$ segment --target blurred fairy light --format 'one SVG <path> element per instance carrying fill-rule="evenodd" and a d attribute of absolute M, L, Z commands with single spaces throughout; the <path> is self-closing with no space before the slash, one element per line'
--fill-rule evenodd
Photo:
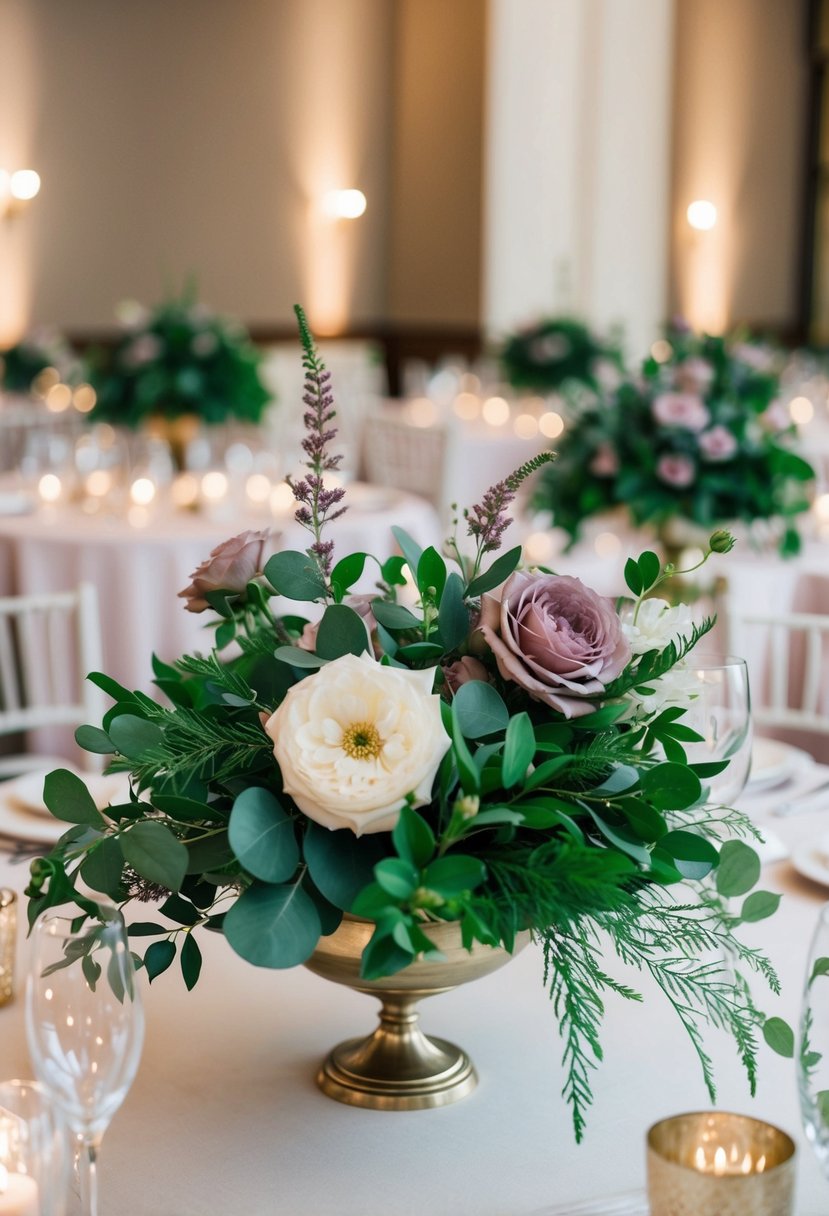
<path fill-rule="evenodd" d="M 548 411 L 543 414 L 539 420 L 539 430 L 546 438 L 555 439 L 561 435 L 564 429 L 564 421 L 560 414 L 552 411 Z"/>
<path fill-rule="evenodd" d="M 81 413 L 88 413 L 94 408 L 97 398 L 94 388 L 90 384 L 82 383 L 75 388 L 72 393 L 72 402 L 76 410 Z"/>
<path fill-rule="evenodd" d="M 551 536 L 548 532 L 537 531 L 528 535 L 523 546 L 524 557 L 527 563 L 533 565 L 544 564 L 553 556 L 554 544 Z"/>
<path fill-rule="evenodd" d="M 487 399 L 484 403 L 482 409 L 482 415 L 485 422 L 489 425 L 497 427 L 505 425 L 510 416 L 510 405 L 504 397 L 494 396 Z"/>
<path fill-rule="evenodd" d="M 216 470 L 206 472 L 201 481 L 201 491 L 204 498 L 211 502 L 218 502 L 226 496 L 228 491 L 228 478 L 223 472 Z"/>
<path fill-rule="evenodd" d="M 814 416 L 814 407 L 811 401 L 806 396 L 797 396 L 790 401 L 789 406 L 790 415 L 793 421 L 799 425 L 804 425 L 810 422 Z"/>
<path fill-rule="evenodd" d="M 438 405 L 428 397 L 418 397 L 409 403 L 407 409 L 408 419 L 411 425 L 419 428 L 426 429 L 433 426 L 438 421 Z"/>
<path fill-rule="evenodd" d="M 471 421 L 479 416 L 481 408 L 481 402 L 478 396 L 472 391 L 465 391 L 460 393 L 455 397 L 452 408 L 457 417 L 465 421 Z"/>
<path fill-rule="evenodd" d="M 156 495 L 156 487 L 154 483 L 150 478 L 144 477 L 140 477 L 133 482 L 130 491 L 130 496 L 133 502 L 139 506 L 147 506 L 152 502 Z"/>
<path fill-rule="evenodd" d="M 621 548 L 621 542 L 619 538 L 616 534 L 607 531 L 599 533 L 595 538 L 594 543 L 594 550 L 597 555 L 602 558 L 611 558 L 617 555 Z"/>
<path fill-rule="evenodd" d="M 539 429 L 539 422 L 537 418 L 531 414 L 526 413 L 522 413 L 515 418 L 513 426 L 516 435 L 520 438 L 527 439 L 531 439 L 537 436 Z"/>
<path fill-rule="evenodd" d="M 686 214 L 689 225 L 697 231 L 709 231 L 715 227 L 717 220 L 717 209 L 714 203 L 700 199 L 690 203 L 687 209 Z"/>
<path fill-rule="evenodd" d="M 670 342 L 665 339 L 657 339 L 652 345 L 650 351 L 652 358 L 659 363 L 665 363 L 670 359 L 673 353 L 673 348 Z"/>
<path fill-rule="evenodd" d="M 38 484 L 38 493 L 43 502 L 48 503 L 53 503 L 58 501 L 61 496 L 62 490 L 62 484 L 60 478 L 55 474 L 51 473 L 47 473 L 40 478 Z"/>
<path fill-rule="evenodd" d="M 46 396 L 46 404 L 48 411 L 55 413 L 62 412 L 68 408 L 72 402 L 72 391 L 68 385 L 58 382 L 48 389 Z"/>

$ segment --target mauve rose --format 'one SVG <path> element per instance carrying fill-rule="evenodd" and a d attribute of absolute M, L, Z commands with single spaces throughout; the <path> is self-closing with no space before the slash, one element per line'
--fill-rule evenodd
<path fill-rule="evenodd" d="M 688 457 L 681 455 L 663 455 L 656 464 L 656 475 L 665 483 L 677 488 L 683 488 L 692 484 L 695 478 L 695 465 Z"/>
<path fill-rule="evenodd" d="M 489 674 L 483 663 L 477 658 L 467 655 L 444 667 L 443 672 L 447 687 L 453 696 L 462 685 L 471 681 L 489 682 Z"/>
<path fill-rule="evenodd" d="M 708 360 L 700 356 L 690 356 L 676 366 L 674 373 L 674 381 L 678 389 L 683 392 L 694 393 L 704 392 L 711 385 L 715 374 L 713 366 Z"/>
<path fill-rule="evenodd" d="M 597 450 L 589 465 L 589 469 L 596 477 L 613 477 L 619 470 L 619 460 L 616 452 L 608 443 L 602 443 Z"/>
<path fill-rule="evenodd" d="M 692 393 L 682 393 L 668 392 L 657 396 L 652 405 L 652 412 L 656 421 L 665 426 L 673 426 L 692 431 L 699 431 L 704 429 L 710 421 L 710 413 L 700 397 Z"/>
<path fill-rule="evenodd" d="M 702 433 L 699 437 L 699 447 L 705 458 L 711 462 L 728 460 L 736 453 L 738 445 L 735 436 L 725 426 L 717 425 Z"/>
<path fill-rule="evenodd" d="M 222 591 L 243 593 L 249 581 L 261 572 L 265 545 L 269 535 L 269 529 L 259 531 L 247 530 L 222 543 L 212 550 L 209 558 L 200 564 L 191 576 L 192 583 L 177 595 L 186 600 L 185 607 L 187 611 L 199 613 L 211 607 L 206 597 L 207 592 Z"/>
<path fill-rule="evenodd" d="M 517 683 L 534 699 L 545 703 L 570 718 L 590 714 L 595 708 L 585 697 L 603 692 L 606 686 L 622 672 L 630 659 L 630 648 L 612 604 L 573 577 L 517 572 L 504 585 L 501 602 L 484 595 L 479 629 L 490 646 L 502 676 Z"/>
<path fill-rule="evenodd" d="M 791 417 L 785 405 L 780 399 L 776 397 L 759 416 L 758 420 L 765 430 L 772 433 L 778 433 L 788 429 L 791 425 Z"/>

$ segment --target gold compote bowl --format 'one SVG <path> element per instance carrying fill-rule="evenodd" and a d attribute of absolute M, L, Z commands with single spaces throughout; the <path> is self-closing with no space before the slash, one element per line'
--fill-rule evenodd
<path fill-rule="evenodd" d="M 374 930 L 374 923 L 346 915 L 336 931 L 322 940 L 305 965 L 316 975 L 377 997 L 381 1003 L 379 1027 L 367 1038 L 347 1040 L 334 1048 L 322 1064 L 316 1082 L 327 1096 L 351 1105 L 380 1110 L 431 1109 L 458 1101 L 472 1092 L 478 1083 L 474 1065 L 463 1049 L 445 1040 L 425 1036 L 419 1026 L 418 1001 L 491 973 L 509 962 L 530 941 L 528 931 L 517 936 L 513 953 L 475 943 L 471 952 L 462 947 L 460 925 L 449 922 L 435 922 L 423 926 L 424 932 L 445 957 L 443 961 L 419 960 L 395 975 L 373 981 L 360 978 L 360 957 Z"/>

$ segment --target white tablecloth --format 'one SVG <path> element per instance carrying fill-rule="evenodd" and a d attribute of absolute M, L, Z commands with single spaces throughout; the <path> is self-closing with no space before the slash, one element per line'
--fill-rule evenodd
<path fill-rule="evenodd" d="M 300 968 L 282 973 L 257 970 L 240 961 L 221 938 L 203 933 L 204 967 L 197 989 L 188 994 L 174 969 L 144 989 L 148 1035 L 138 1078 L 105 1138 L 100 1168 L 102 1211 L 123 1216 L 426 1216 L 541 1216 L 557 1205 L 645 1186 L 644 1138 L 647 1127 L 662 1116 L 709 1106 L 692 1047 L 664 1000 L 637 976 L 632 981 L 647 996 L 642 1006 L 611 999 L 602 1036 L 606 1057 L 594 1075 L 595 1096 L 585 1142 L 576 1148 L 562 1098 L 561 1045 L 552 1009 L 542 986 L 540 954 L 531 946 L 502 971 L 424 1003 L 423 1028 L 467 1047 L 482 1079 L 473 1096 L 437 1111 L 378 1112 L 353 1109 L 324 1097 L 313 1084 L 317 1064 L 335 1042 L 373 1029 L 376 1001 L 327 982 Z M 753 1101 L 729 1043 L 711 1035 L 721 1107 L 768 1120 L 790 1132 L 799 1144 L 797 1216 L 815 1216 L 829 1207 L 829 1190 L 800 1131 L 794 1063 L 761 1049 L 758 1095 Z M 769 954 L 783 981 L 782 999 L 757 991 L 760 1006 L 795 1023 L 811 931 L 826 890 L 797 877 L 786 861 L 768 867 L 761 885 L 787 893 L 776 916 L 745 934 Z M 31 1075 L 24 1041 L 23 1000 L 0 1009 L 0 1077 Z M 773 823 L 788 843 L 829 830 L 829 806 L 822 812 Z M 26 870 L 0 857 L 0 884 L 22 889 Z"/>

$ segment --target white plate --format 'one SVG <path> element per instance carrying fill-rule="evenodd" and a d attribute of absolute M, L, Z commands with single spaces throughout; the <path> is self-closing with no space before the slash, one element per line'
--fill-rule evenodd
<path fill-rule="evenodd" d="M 754 792 L 760 789 L 772 788 L 790 779 L 806 754 L 800 749 L 773 739 L 765 738 L 756 738 L 752 746 L 752 758 L 749 782 L 749 791 Z"/>
<path fill-rule="evenodd" d="M 39 843 L 54 844 L 73 824 L 57 819 L 47 812 L 42 802 L 42 790 L 45 773 L 37 772 L 14 780 L 0 783 L 0 836 Z M 107 777 L 94 774 L 84 774 L 83 778 L 101 810 L 111 802 L 116 802 L 128 798 L 129 786 L 127 774 L 118 774 Z M 28 810 L 15 798 L 5 792 L 20 786 L 25 781 L 33 782 L 35 806 Z M 101 800 L 104 790 L 108 795 Z M 23 785 L 24 792 L 28 786 Z"/>
<path fill-rule="evenodd" d="M 791 864 L 800 875 L 829 888 L 829 835 L 825 835 L 816 841 L 805 843 L 794 850 L 791 857 Z"/>
<path fill-rule="evenodd" d="M 0 495 L 0 516 L 7 516 L 27 514 L 32 512 L 35 508 L 35 502 L 30 495 L 20 492 L 2 491 Z"/>
<path fill-rule="evenodd" d="M 48 817 L 50 813 L 43 799 L 44 782 L 49 770 L 38 770 L 0 784 L 0 792 L 5 802 L 16 810 Z M 103 811 L 109 804 L 129 797 L 129 782 L 126 774 L 103 775 L 99 774 L 76 774 L 82 777 L 98 809 Z M 67 764 L 66 768 L 73 772 L 72 766 Z"/>

